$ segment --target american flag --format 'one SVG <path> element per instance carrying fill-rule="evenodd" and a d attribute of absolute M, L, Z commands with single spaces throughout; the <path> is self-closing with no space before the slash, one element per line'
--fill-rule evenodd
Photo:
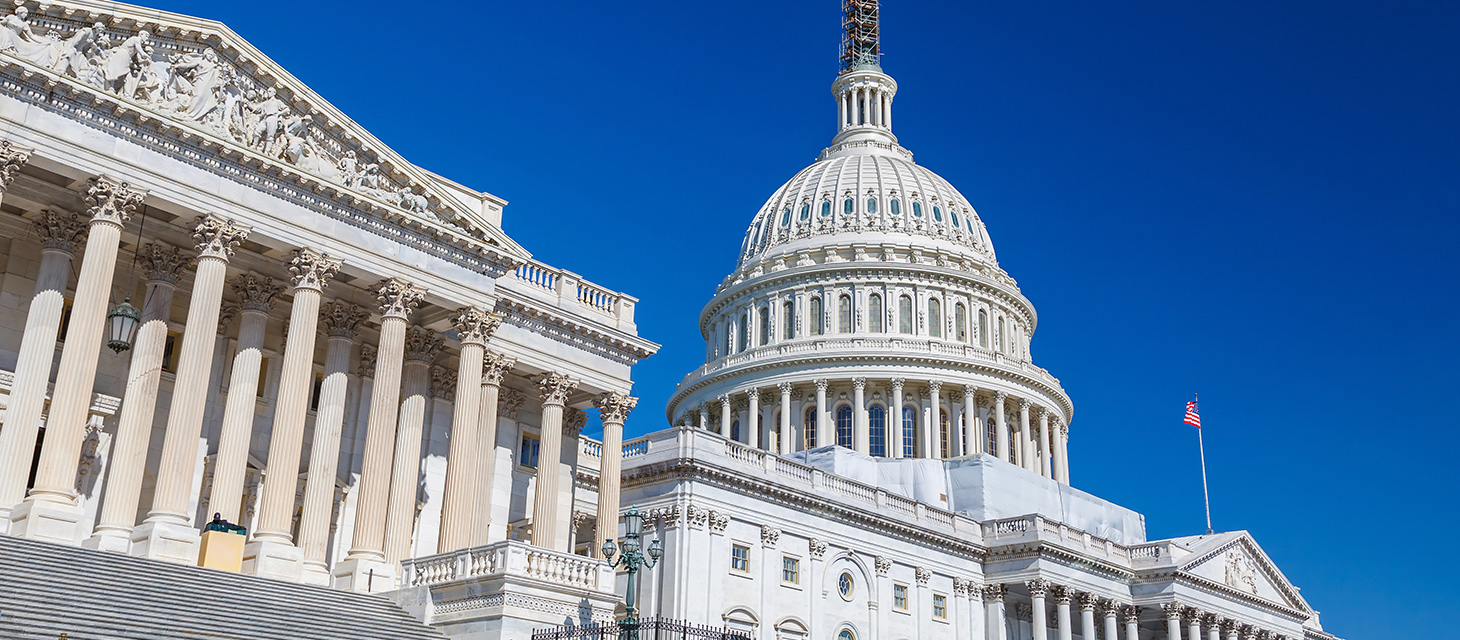
<path fill-rule="evenodd" d="M 1186 410 L 1185 417 L 1183 422 L 1201 429 L 1200 419 L 1197 408 L 1197 401 L 1189 401 L 1186 405 Z"/>

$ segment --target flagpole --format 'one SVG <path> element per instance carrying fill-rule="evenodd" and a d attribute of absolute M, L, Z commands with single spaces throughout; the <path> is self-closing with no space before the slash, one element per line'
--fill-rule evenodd
<path fill-rule="evenodd" d="M 1200 452 L 1204 499 L 1206 515 L 1207 531 L 1207 535 L 1213 534 L 1213 530 L 1211 522 L 1209 496 L 1204 454 L 1204 444 L 1202 434 L 1202 428 L 1198 425 L 1199 452 Z M 1194 401 L 1200 398 L 1194 393 Z"/>

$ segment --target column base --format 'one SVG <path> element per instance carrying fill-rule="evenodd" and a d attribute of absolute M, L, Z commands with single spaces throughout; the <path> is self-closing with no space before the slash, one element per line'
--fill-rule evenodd
<path fill-rule="evenodd" d="M 244 545 L 242 567 L 242 573 L 257 576 L 295 582 L 300 580 L 302 565 L 302 550 L 288 542 L 274 539 L 256 539 Z"/>
<path fill-rule="evenodd" d="M 9 535 L 22 538 L 78 546 L 87 533 L 82 522 L 85 517 L 84 508 L 79 505 L 33 500 L 28 500 L 11 509 L 9 523 Z"/>
<path fill-rule="evenodd" d="M 130 555 L 190 565 L 197 565 L 201 537 L 199 531 L 190 526 L 167 522 L 144 522 L 132 532 Z"/>
<path fill-rule="evenodd" d="M 131 531 L 110 529 L 112 530 L 98 530 L 80 544 L 85 548 L 129 555 L 131 547 Z"/>
<path fill-rule="evenodd" d="M 323 564 L 316 563 L 304 562 L 301 568 L 300 577 L 299 581 L 304 584 L 315 586 L 328 587 L 332 586 L 333 578 L 327 566 Z"/>
<path fill-rule="evenodd" d="M 333 576 L 333 588 L 361 593 L 379 593 L 395 590 L 395 568 L 383 560 L 363 558 L 347 558 L 336 564 Z"/>

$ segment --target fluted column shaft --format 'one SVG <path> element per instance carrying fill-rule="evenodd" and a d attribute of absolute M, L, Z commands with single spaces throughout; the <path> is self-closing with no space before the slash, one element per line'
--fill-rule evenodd
<path fill-rule="evenodd" d="M 323 377 L 320 390 L 299 529 L 298 545 L 301 549 L 305 567 L 322 572 L 328 567 L 326 556 L 338 469 L 340 444 L 347 398 L 349 362 L 354 340 L 352 332 L 331 334 L 327 340 Z"/>
<path fill-rule="evenodd" d="M 1009 452 L 1010 442 L 1009 433 L 1006 422 L 1006 411 L 1005 402 L 1007 395 L 1004 391 L 994 392 L 994 402 L 993 409 L 996 423 L 995 427 L 997 431 L 996 438 L 997 450 L 996 454 L 998 458 L 1005 461 L 1009 461 Z"/>
<path fill-rule="evenodd" d="M 478 474 L 476 482 L 474 502 L 476 513 L 473 519 L 474 525 L 472 540 L 474 547 L 488 543 L 494 489 L 500 386 L 505 376 L 516 363 L 513 358 L 493 353 L 484 355 L 478 429 Z"/>
<path fill-rule="evenodd" d="M 1057 424 L 1057 431 L 1055 450 L 1057 457 L 1056 465 L 1059 481 L 1066 485 L 1070 485 L 1069 472 L 1069 463 L 1067 443 L 1068 441 L 1068 427 L 1063 424 Z"/>
<path fill-rule="evenodd" d="M 782 383 L 778 386 L 779 396 L 780 417 L 778 427 L 778 450 L 781 455 L 788 455 L 793 452 L 791 420 L 792 410 L 791 401 L 792 387 L 791 383 Z"/>
<path fill-rule="evenodd" d="M 427 361 L 409 360 L 404 363 L 401 406 L 395 444 L 385 528 L 385 547 L 386 561 L 393 565 L 408 556 L 415 515 L 419 485 L 421 440 L 426 408 L 430 398 L 430 366 Z"/>
<path fill-rule="evenodd" d="M 540 446 L 532 520 L 532 545 L 555 550 L 558 513 L 561 507 L 559 497 L 559 464 L 562 452 L 563 413 L 567 396 L 577 386 L 577 382 L 559 373 L 549 373 L 539 377 L 538 384 L 542 397 Z"/>
<path fill-rule="evenodd" d="M 1048 613 L 1046 605 L 1046 596 L 1045 587 L 1031 588 L 1032 613 L 1033 639 L 1038 640 L 1044 640 L 1048 639 L 1047 627 Z"/>
<path fill-rule="evenodd" d="M 1111 603 L 1103 607 L 1103 621 L 1104 637 L 1109 640 L 1118 640 L 1119 629 L 1117 617 L 1117 610 L 1115 604 Z"/>
<path fill-rule="evenodd" d="M 0 431 L 0 509 L 8 510 L 24 499 L 38 431 L 46 399 L 46 395 L 71 267 L 72 253 L 70 249 L 57 246 L 43 249 L 33 297 L 28 310 L 3 427 Z M 69 225 L 71 240 L 80 236 L 86 228 L 75 215 L 68 218 L 56 216 L 61 224 Z M 0 531 L 5 530 L 5 523 L 0 522 Z"/>
<path fill-rule="evenodd" d="M 188 526 L 192 518 L 189 508 L 190 491 L 196 462 L 208 381 L 217 334 L 218 319 L 228 259 L 234 248 L 246 238 L 248 232 L 229 221 L 214 217 L 199 218 L 195 235 L 199 240 L 199 258 L 184 332 L 152 505 L 146 521 Z"/>
<path fill-rule="evenodd" d="M 445 483 L 441 525 L 438 537 L 438 553 L 454 551 L 472 546 L 471 532 L 475 513 L 477 472 L 481 465 L 479 458 L 480 417 L 483 370 L 486 342 L 501 321 L 501 317 L 476 308 L 466 308 L 459 311 L 455 322 L 461 346 L 458 360 L 457 389 L 454 404 Z"/>
<path fill-rule="evenodd" d="M 835 426 L 830 423 L 827 407 L 826 394 L 829 382 L 825 379 L 819 379 L 815 381 L 816 387 L 816 427 L 814 447 L 822 447 L 835 442 L 834 434 Z"/>
<path fill-rule="evenodd" d="M 748 400 L 747 422 L 746 439 L 748 444 L 753 448 L 762 448 L 761 440 L 759 394 L 759 389 L 752 388 L 747 392 Z"/>
<path fill-rule="evenodd" d="M 174 281 L 167 277 L 159 278 L 149 278 L 138 331 L 130 365 L 100 513 L 94 535 L 100 537 L 112 537 L 127 541 L 135 524 L 149 441 L 152 430 L 168 327 L 169 313 L 176 288 Z M 117 550 L 125 551 L 127 542 L 122 542 Z M 181 260 L 181 253 L 172 254 Z M 170 268 L 165 275 L 173 275 Z"/>
<path fill-rule="evenodd" d="M 964 455 L 964 426 L 965 419 L 960 417 L 956 401 L 957 392 L 950 393 L 949 420 L 948 418 L 949 429 L 948 440 L 949 438 L 948 458 L 960 457 Z"/>
<path fill-rule="evenodd" d="M 865 455 L 870 454 L 870 436 L 868 422 L 866 413 L 865 394 L 866 378 L 858 377 L 853 380 L 854 397 L 853 402 L 853 414 L 854 418 L 853 431 L 853 440 L 854 450 Z"/>
<path fill-rule="evenodd" d="M 1125 640 L 1139 640 L 1139 622 L 1137 618 L 1127 616 L 1125 619 Z"/>
<path fill-rule="evenodd" d="M 1180 614 L 1172 611 L 1173 607 L 1167 607 L 1166 619 L 1167 625 L 1167 638 L 1170 640 L 1181 640 L 1182 632 Z"/>
<path fill-rule="evenodd" d="M 892 422 L 891 435 L 889 449 L 892 457 L 900 459 L 905 457 L 904 441 L 906 436 L 903 418 L 903 391 L 905 380 L 901 378 L 895 378 L 891 380 L 892 394 L 892 405 L 889 418 Z"/>
<path fill-rule="evenodd" d="M 709 430 L 709 411 L 707 405 L 702 403 L 698 409 L 698 425 L 700 429 Z"/>
<path fill-rule="evenodd" d="M 71 505 L 75 498 L 76 473 L 94 386 L 102 335 L 124 218 L 95 214 L 90 223 L 89 236 L 83 260 L 47 421 L 47 436 L 44 441 L 34 486 L 28 499 Z M 42 391 L 49 371 L 36 372 L 29 377 L 39 376 Z M 27 416 L 23 416 L 28 425 L 35 423 Z M 28 452 L 20 451 L 21 457 L 27 457 Z M 22 488 L 26 478 L 21 477 Z"/>
<path fill-rule="evenodd" d="M 1030 401 L 1026 399 L 1021 399 L 1019 416 L 1020 424 L 1020 430 L 1021 466 L 1027 470 L 1035 471 L 1034 461 L 1036 456 L 1032 450 L 1032 444 L 1029 415 Z"/>
<path fill-rule="evenodd" d="M 941 429 L 941 406 L 940 399 L 941 381 L 931 381 L 928 385 L 928 391 L 930 402 L 929 420 L 924 431 L 925 436 L 924 457 L 931 459 L 937 459 L 942 458 L 941 444 L 942 440 Z"/>
<path fill-rule="evenodd" d="M 424 292 L 413 285 L 397 280 L 388 280 L 379 285 L 382 316 L 360 482 L 350 559 L 383 561 L 386 512 L 390 486 L 392 453 L 394 448 L 407 322 L 408 314 L 419 302 Z"/>
<path fill-rule="evenodd" d="M 242 308 L 235 354 L 232 366 L 223 420 L 218 439 L 218 447 L 214 462 L 213 481 L 206 513 L 218 513 L 225 521 L 240 523 L 240 509 L 251 437 L 253 431 L 259 376 L 268 313 L 266 306 Z"/>
<path fill-rule="evenodd" d="M 983 453 L 987 442 L 986 437 L 983 433 L 983 425 L 978 413 L 978 407 L 976 399 L 977 386 L 965 386 L 964 393 L 964 415 L 965 439 L 964 455 L 978 455 Z"/>
<path fill-rule="evenodd" d="M 603 431 L 600 476 L 596 520 L 596 537 L 590 551 L 596 557 L 600 557 L 599 541 L 616 537 L 620 505 L 623 424 L 628 414 L 637 404 L 638 399 L 617 393 L 604 393 L 595 400 L 595 406 L 599 409 Z"/>
<path fill-rule="evenodd" d="M 1086 638 L 1095 639 L 1097 632 L 1095 618 L 1095 603 L 1093 599 L 1089 598 L 1089 594 L 1085 594 L 1082 598 L 1081 605 L 1081 634 L 1082 638 Z"/>
<path fill-rule="evenodd" d="M 1049 426 L 1049 415 L 1047 411 L 1041 411 L 1039 419 L 1039 429 L 1040 451 L 1039 458 L 1041 471 L 1045 478 L 1053 480 L 1055 476 L 1054 469 Z"/>
<path fill-rule="evenodd" d="M 720 397 L 721 410 L 720 419 L 720 434 L 729 439 L 732 435 L 731 426 L 733 418 L 731 408 L 731 400 L 728 394 Z"/>
<path fill-rule="evenodd" d="M 1072 640 L 1071 602 L 1067 589 L 1056 598 L 1056 619 L 1058 628 L 1057 635 L 1059 640 Z"/>

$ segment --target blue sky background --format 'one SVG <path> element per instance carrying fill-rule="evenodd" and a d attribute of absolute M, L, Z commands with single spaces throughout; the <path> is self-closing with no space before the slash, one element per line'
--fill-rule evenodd
<path fill-rule="evenodd" d="M 1179 423 L 1184 401 L 1201 392 L 1215 526 L 1250 530 L 1336 633 L 1347 638 L 1452 637 L 1457 585 L 1451 547 L 1460 529 L 1455 491 L 1457 315 L 1460 180 L 1458 4 L 1410 2 L 888 2 L 883 7 L 884 68 L 900 82 L 894 126 L 903 144 L 967 195 L 989 227 L 1001 261 L 1039 310 L 1034 359 L 1060 378 L 1076 403 L 1070 444 L 1074 485 L 1146 514 L 1150 538 L 1201 533 L 1203 526 L 1195 431 Z M 424 167 L 509 200 L 504 228 L 540 259 L 639 297 L 639 331 L 664 349 L 635 368 L 640 407 L 628 423 L 631 436 L 665 427 L 663 406 L 675 383 L 703 360 L 696 315 L 729 270 L 751 216 L 781 183 L 813 160 L 833 135 L 839 2 L 438 2 L 428 5 L 352 1 L 265 3 L 148 0 L 149 6 L 222 20 L 391 146 Z"/>

